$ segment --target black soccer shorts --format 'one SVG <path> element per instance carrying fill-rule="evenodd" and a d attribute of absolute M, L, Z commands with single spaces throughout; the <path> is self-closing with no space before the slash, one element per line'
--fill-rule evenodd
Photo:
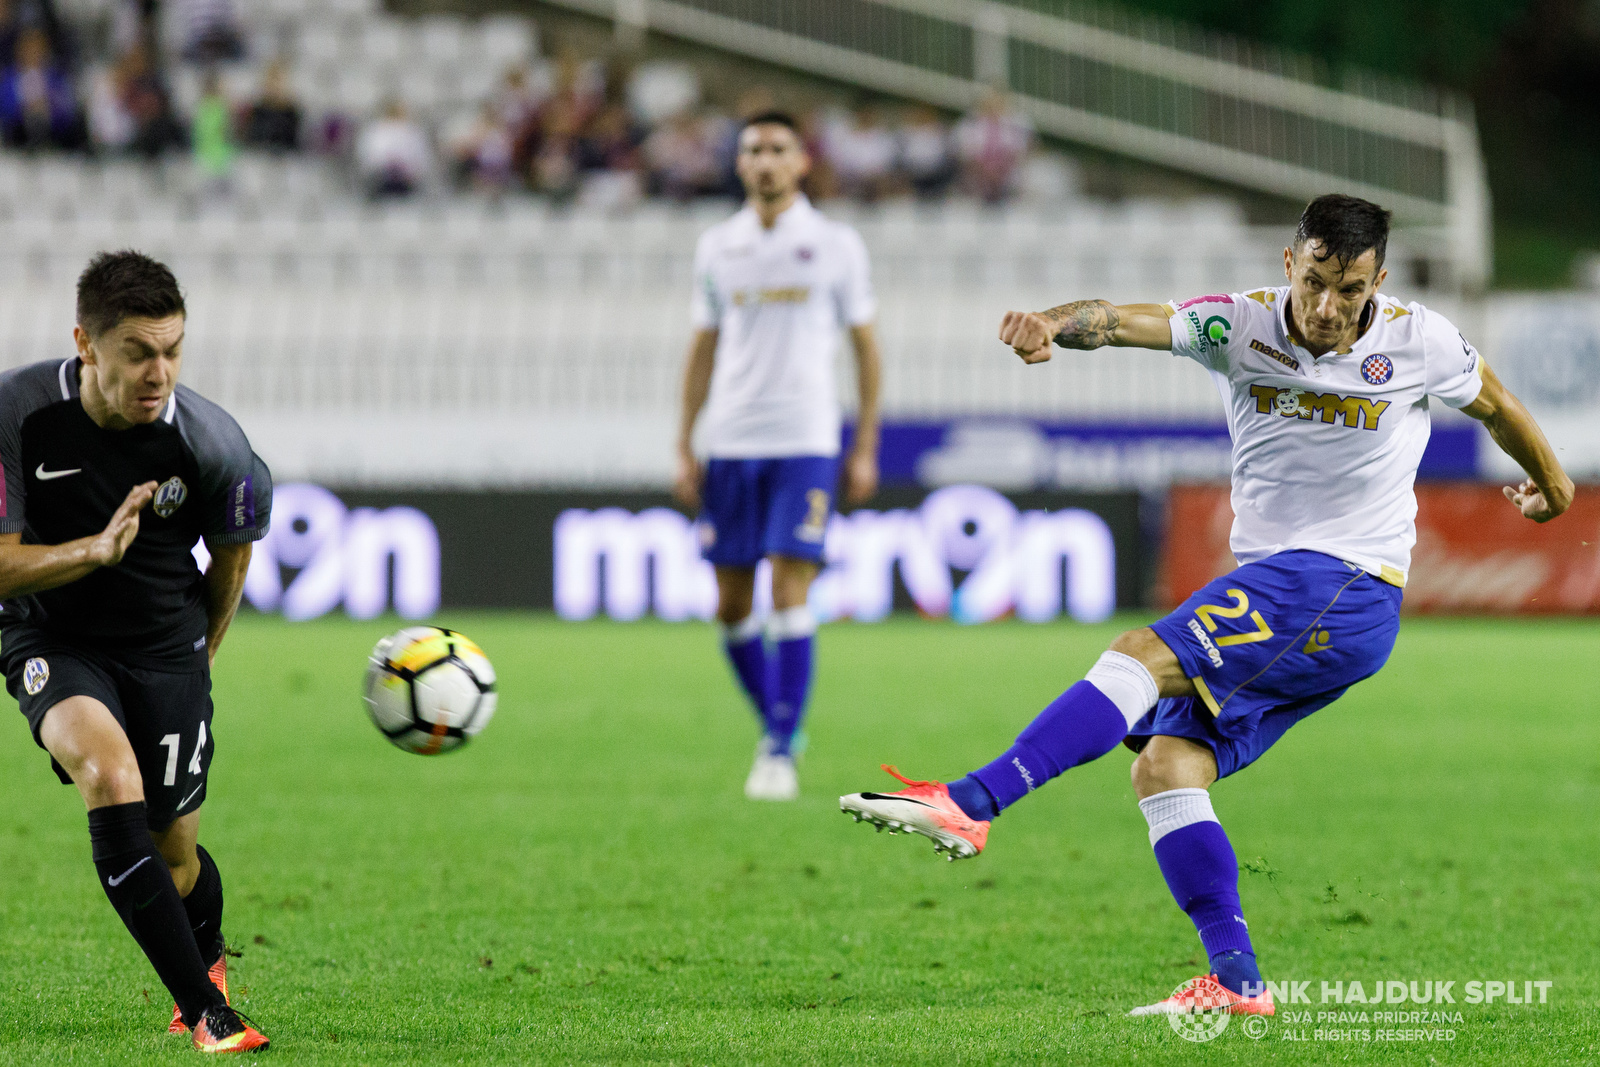
<path fill-rule="evenodd" d="M 18 702 L 37 744 L 44 715 L 59 702 L 74 696 L 88 696 L 106 705 L 128 736 L 140 769 L 146 801 L 148 825 L 154 830 L 164 830 L 175 818 L 199 808 L 205 799 L 208 773 L 216 746 L 211 731 L 213 712 L 209 671 L 169 672 L 125 665 L 108 655 L 61 642 L 28 627 L 8 627 L 0 656 L 5 670 L 7 689 Z M 52 766 L 64 784 L 71 784 L 70 778 L 52 757 Z"/>

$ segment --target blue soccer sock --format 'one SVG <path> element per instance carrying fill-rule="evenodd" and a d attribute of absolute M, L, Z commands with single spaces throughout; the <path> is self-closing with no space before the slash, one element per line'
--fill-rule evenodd
<path fill-rule="evenodd" d="M 1207 954 L 1211 972 L 1232 992 L 1257 996 L 1264 988 L 1239 897 L 1237 858 L 1222 827 L 1215 816 L 1209 795 L 1205 789 L 1185 788 L 1159 793 L 1139 801 L 1150 827 L 1150 837 L 1161 870 L 1179 907 L 1193 920 Z"/>
<path fill-rule="evenodd" d="M 972 819 L 990 819 L 1047 781 L 1073 767 L 1105 755 L 1125 737 L 1130 726 L 1155 705 L 1159 692 L 1149 671 L 1135 659 L 1118 652 L 1106 652 L 1086 676 L 1050 704 L 1024 729 L 1012 746 L 996 760 L 949 785 L 951 797 Z"/>
<path fill-rule="evenodd" d="M 803 720 L 812 672 L 814 635 L 816 622 L 808 606 L 800 606 L 774 612 L 766 630 L 773 644 L 773 654 L 768 658 L 767 690 L 769 697 L 767 731 L 772 743 L 771 752 L 778 755 L 788 755 L 795 734 Z"/>
<path fill-rule="evenodd" d="M 767 661 L 762 620 L 753 615 L 740 622 L 723 628 L 724 648 L 738 678 L 764 728 L 767 724 L 768 709 L 767 690 Z"/>

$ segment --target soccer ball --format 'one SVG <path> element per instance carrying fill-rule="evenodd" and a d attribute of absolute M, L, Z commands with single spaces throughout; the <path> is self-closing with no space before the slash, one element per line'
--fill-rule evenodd
<path fill-rule="evenodd" d="M 371 720 L 391 743 L 409 752 L 430 755 L 457 749 L 482 730 L 493 716 L 497 700 L 494 669 L 480 648 L 473 641 L 451 630 L 428 626 L 409 627 L 380 640 L 371 654 L 365 681 L 365 700 Z"/>

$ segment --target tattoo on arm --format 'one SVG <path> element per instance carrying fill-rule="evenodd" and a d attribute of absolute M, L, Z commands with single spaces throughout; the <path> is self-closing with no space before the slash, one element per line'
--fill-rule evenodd
<path fill-rule="evenodd" d="M 1040 314 L 1058 328 L 1053 339 L 1058 346 L 1069 349 L 1090 350 L 1105 346 L 1111 342 L 1114 333 L 1120 325 L 1120 316 L 1116 307 L 1106 300 L 1075 301 L 1045 311 Z"/>

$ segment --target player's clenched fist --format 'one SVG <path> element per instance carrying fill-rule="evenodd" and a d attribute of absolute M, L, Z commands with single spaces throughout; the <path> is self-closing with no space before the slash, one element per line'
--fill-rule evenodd
<path fill-rule="evenodd" d="M 1505 496 L 1526 518 L 1542 523 L 1558 516 L 1566 508 L 1553 505 L 1533 480 L 1525 480 L 1516 488 L 1508 486 L 1502 488 Z"/>
<path fill-rule="evenodd" d="M 1010 311 L 1006 313 L 1000 326 L 999 339 L 1012 347 L 1025 363 L 1032 364 L 1048 361 L 1051 357 L 1051 343 L 1057 328 L 1055 324 L 1039 313 Z"/>

